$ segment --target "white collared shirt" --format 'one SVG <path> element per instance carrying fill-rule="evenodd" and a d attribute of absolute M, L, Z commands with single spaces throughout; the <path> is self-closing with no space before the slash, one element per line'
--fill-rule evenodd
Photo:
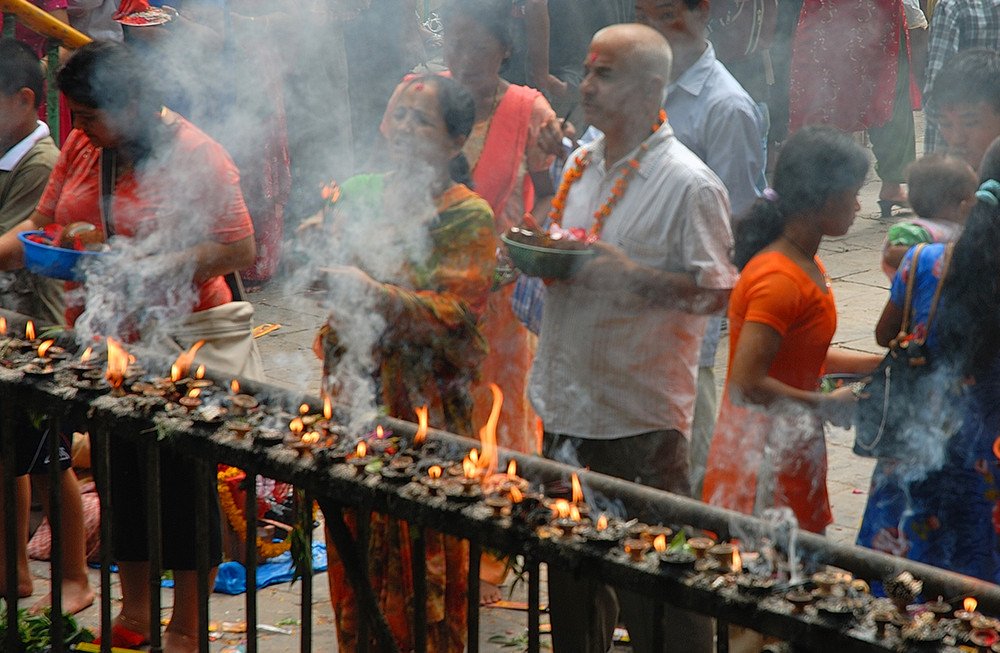
<path fill-rule="evenodd" d="M 539 343 L 530 378 L 529 396 L 547 431 L 594 439 L 612 439 L 673 428 L 688 436 L 693 415 L 699 347 L 708 317 L 655 306 L 633 294 L 592 291 L 568 281 L 548 285 Z M 691 274 L 700 287 L 729 290 L 738 276 L 728 259 L 732 242 L 726 191 L 720 180 L 701 160 L 675 138 L 667 123 L 647 140 L 649 147 L 624 193 L 604 223 L 601 238 L 641 264 L 661 270 Z M 562 226 L 591 229 L 594 212 L 605 202 L 622 169 L 637 149 L 606 171 L 604 159 L 604 136 L 581 149 L 590 153 L 590 163 L 572 186 L 565 203 Z"/>
<path fill-rule="evenodd" d="M 0 171 L 9 172 L 13 170 L 20 161 L 38 141 L 50 135 L 50 131 L 47 125 L 43 121 L 38 121 L 36 129 L 30 134 L 1 156 L 0 157 Z"/>

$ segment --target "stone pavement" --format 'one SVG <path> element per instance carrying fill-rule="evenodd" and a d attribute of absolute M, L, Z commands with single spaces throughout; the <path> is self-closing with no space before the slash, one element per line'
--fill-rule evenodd
<path fill-rule="evenodd" d="M 879 267 L 880 247 L 889 223 L 880 219 L 876 202 L 880 183 L 872 172 L 861 192 L 861 210 L 850 232 L 844 237 L 825 240 L 819 252 L 832 279 L 838 311 L 838 326 L 835 345 L 862 351 L 880 351 L 874 340 L 874 326 L 887 298 L 888 281 Z M 312 340 L 326 312 L 318 307 L 316 292 L 287 288 L 277 280 L 250 297 L 256 307 L 256 322 L 279 324 L 280 328 L 258 340 L 271 383 L 313 394 L 319 386 L 320 364 L 311 351 Z M 853 542 L 865 504 L 872 463 L 851 453 L 853 435 L 849 430 L 828 429 L 829 485 L 835 520 L 827 535 L 838 542 Z M 485 609 L 481 610 L 481 651 L 488 653 L 525 650 L 516 644 L 525 633 L 526 615 L 521 611 Z M 300 610 L 299 587 L 285 584 L 262 590 L 258 595 L 259 623 L 275 625 L 299 619 Z M 325 573 L 315 576 L 313 610 L 313 652 L 330 653 L 337 651 Z M 231 597 L 215 594 L 211 601 L 211 618 L 215 621 L 242 622 L 244 597 Z M 298 625 L 283 625 L 295 634 L 261 634 L 260 650 L 267 653 L 299 650 Z M 34 562 L 31 567 L 36 577 L 36 598 L 47 590 L 48 564 Z M 727 344 L 724 336 L 718 355 L 717 377 L 721 388 L 725 375 Z M 79 615 L 81 623 L 97 630 L 99 616 L 94 606 Z M 213 651 L 221 651 L 225 641 L 239 642 L 237 635 L 213 643 Z M 514 600 L 524 600 L 524 582 L 514 589 Z M 168 607 L 172 598 L 170 590 L 164 592 L 164 602 Z M 112 589 L 115 599 L 121 598 L 116 584 Z M 96 587 L 98 579 L 95 571 L 92 577 Z M 917 133 L 922 134 L 922 125 L 918 124 Z"/>

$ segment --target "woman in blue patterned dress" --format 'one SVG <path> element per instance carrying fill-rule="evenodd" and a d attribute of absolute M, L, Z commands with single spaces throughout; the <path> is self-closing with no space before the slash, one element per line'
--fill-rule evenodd
<path fill-rule="evenodd" d="M 1000 433 L 1000 181 L 1000 166 L 989 166 L 990 154 L 1000 152 L 1000 138 L 991 147 L 983 166 L 984 181 L 962 237 L 955 245 L 927 342 L 936 369 L 951 379 L 962 379 L 965 385 L 962 425 L 956 434 L 944 441 L 929 441 L 928 448 L 936 451 L 923 461 L 878 461 L 874 474 L 857 544 L 998 583 L 1000 576 L 1000 463 L 993 447 Z M 924 330 L 935 287 L 940 279 L 946 244 L 926 245 L 919 254 L 913 298 L 917 328 Z M 907 277 L 912 272 L 914 250 L 909 251 L 893 282 L 890 299 L 875 330 L 878 341 L 884 345 L 900 331 Z"/>

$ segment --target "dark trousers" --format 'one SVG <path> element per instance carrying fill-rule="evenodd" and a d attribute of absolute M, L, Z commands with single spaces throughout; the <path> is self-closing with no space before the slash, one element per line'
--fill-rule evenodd
<path fill-rule="evenodd" d="M 626 590 L 617 590 L 594 579 L 563 569 L 548 567 L 548 584 L 554 653 L 605 653 L 611 649 L 614 629 L 620 615 L 629 631 L 635 653 L 658 653 L 674 650 L 695 653 L 711 651 L 713 632 L 712 619 L 672 607 Z M 683 495 L 690 496 L 688 441 L 678 431 L 668 430 L 609 440 L 591 440 L 563 434 L 544 433 L 543 455 L 554 460 Z"/>

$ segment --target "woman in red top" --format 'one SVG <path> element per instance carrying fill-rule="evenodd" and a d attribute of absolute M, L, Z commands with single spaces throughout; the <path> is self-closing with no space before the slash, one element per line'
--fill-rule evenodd
<path fill-rule="evenodd" d="M 846 235 L 859 208 L 857 195 L 868 170 L 867 154 L 848 137 L 829 127 L 806 127 L 788 140 L 779 157 L 774 176 L 774 189 L 769 189 L 736 230 L 734 262 L 743 274 L 731 294 L 728 314 L 731 345 L 726 389 L 710 452 L 703 493 L 705 502 L 751 514 L 773 507 L 790 507 L 802 528 L 820 533 L 832 520 L 826 487 L 826 455 L 823 422 L 849 427 L 855 398 L 846 386 L 826 395 L 816 391 L 823 372 L 865 373 L 875 368 L 880 357 L 829 347 L 836 328 L 836 311 L 830 283 L 816 252 L 823 237 Z"/>
<path fill-rule="evenodd" d="M 63 148 L 38 207 L 28 219 L 0 238 L 0 269 L 23 267 L 23 252 L 16 233 L 80 221 L 92 223 L 113 239 L 114 263 L 88 274 L 82 290 L 67 295 L 68 324 L 73 324 L 82 315 L 77 331 L 127 338 L 150 327 L 153 320 L 180 324 L 187 315 L 229 303 L 233 298 L 223 275 L 249 266 L 255 257 L 252 224 L 240 192 L 237 170 L 223 148 L 178 115 L 164 108 L 154 83 L 125 45 L 96 41 L 78 50 L 58 73 L 58 82 L 74 113 L 74 129 Z M 134 648 L 148 641 L 152 625 L 149 620 L 149 560 L 146 546 L 143 450 L 129 440 L 112 438 L 111 478 L 113 503 L 113 552 L 119 567 L 124 605 L 112 631 L 113 645 Z M 161 496 L 164 568 L 173 569 L 175 584 L 174 611 L 163 640 L 163 652 L 174 653 L 198 651 L 198 617 L 196 552 L 192 514 L 199 496 L 190 461 L 165 450 L 161 455 Z M 221 562 L 221 530 L 216 502 L 210 532 L 212 565 Z M 254 376 L 260 369 L 250 359 L 233 361 L 228 373 Z M 111 197 L 109 212 L 101 206 L 103 161 Z"/>

